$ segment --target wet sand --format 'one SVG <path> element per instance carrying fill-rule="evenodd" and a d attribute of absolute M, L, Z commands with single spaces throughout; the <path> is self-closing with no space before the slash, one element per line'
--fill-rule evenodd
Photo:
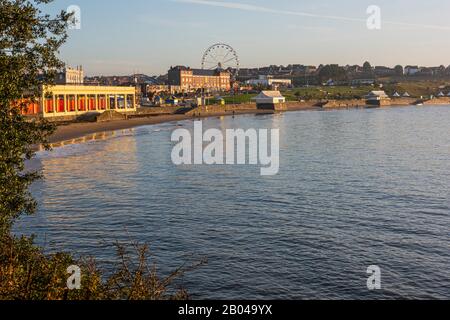
<path fill-rule="evenodd" d="M 56 131 L 50 138 L 49 140 L 52 144 L 76 139 L 96 133 L 128 129 L 140 126 L 155 124 L 157 124 L 174 121 L 179 121 L 189 119 L 189 117 L 182 115 L 164 115 L 145 118 L 140 118 L 97 123 L 73 123 L 71 124 L 58 126 Z"/>

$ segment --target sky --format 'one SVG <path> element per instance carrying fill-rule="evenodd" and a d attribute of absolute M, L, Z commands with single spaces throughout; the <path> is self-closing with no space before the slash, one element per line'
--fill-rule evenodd
<path fill-rule="evenodd" d="M 450 21 L 447 16 L 450 11 L 450 1 L 446 0 L 278 0 L 67 0 L 56 0 L 43 8 L 45 12 L 54 13 L 73 5 L 79 6 L 81 10 L 81 30 L 69 30 L 69 39 L 61 50 L 61 59 L 71 66 L 82 65 L 87 75 L 126 75 L 137 73 L 152 75 L 165 74 L 170 66 L 183 65 L 198 68 L 205 50 L 214 43 L 226 43 L 233 47 L 239 55 L 241 67 L 247 68 L 271 65 L 305 64 L 312 65 L 337 63 L 342 65 L 351 64 L 362 64 L 367 60 L 374 65 L 412 65 L 434 66 L 450 64 Z M 368 30 L 366 21 L 370 17 L 366 9 L 371 5 L 377 5 L 381 10 L 381 30 Z"/>

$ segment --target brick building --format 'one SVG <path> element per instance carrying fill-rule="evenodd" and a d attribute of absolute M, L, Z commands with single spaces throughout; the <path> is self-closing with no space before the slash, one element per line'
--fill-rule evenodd
<path fill-rule="evenodd" d="M 188 67 L 180 66 L 172 67 L 168 72 L 168 84 L 172 87 L 179 87 L 181 91 L 188 92 L 203 89 L 210 91 L 231 91 L 231 77 L 229 72 L 220 70 L 212 70 L 192 69 Z"/>

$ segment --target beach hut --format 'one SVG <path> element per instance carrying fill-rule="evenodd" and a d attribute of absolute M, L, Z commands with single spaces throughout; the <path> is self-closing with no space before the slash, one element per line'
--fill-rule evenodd
<path fill-rule="evenodd" d="M 278 91 L 262 91 L 259 95 L 252 99 L 256 102 L 257 106 L 258 109 L 271 110 L 284 110 L 286 107 L 286 98 Z"/>
<path fill-rule="evenodd" d="M 380 90 L 378 91 L 372 91 L 367 95 L 365 96 L 366 102 L 368 106 L 374 106 L 379 107 L 383 106 L 390 105 L 390 100 L 389 96 L 385 93 L 385 91 Z"/>
<path fill-rule="evenodd" d="M 410 97 L 410 94 L 407 92 L 406 91 L 403 95 L 403 97 L 407 98 Z"/>

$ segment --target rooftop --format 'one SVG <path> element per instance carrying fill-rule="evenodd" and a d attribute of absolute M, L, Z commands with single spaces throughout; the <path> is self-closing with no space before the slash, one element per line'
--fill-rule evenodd
<path fill-rule="evenodd" d="M 262 91 L 258 96 L 253 99 L 268 98 L 284 98 L 280 92 L 281 91 Z"/>

